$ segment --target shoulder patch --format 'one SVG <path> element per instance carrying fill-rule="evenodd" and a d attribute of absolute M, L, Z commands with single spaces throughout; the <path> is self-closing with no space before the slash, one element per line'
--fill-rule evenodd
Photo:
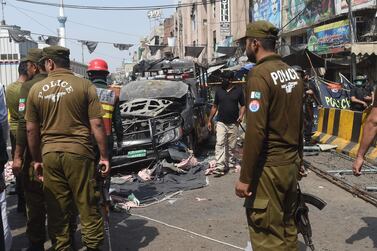
<path fill-rule="evenodd" d="M 252 100 L 249 104 L 249 110 L 252 112 L 257 112 L 260 108 L 260 104 L 258 100 Z"/>
<path fill-rule="evenodd" d="M 252 99 L 261 99 L 261 93 L 258 91 L 252 91 L 250 97 Z"/>
<path fill-rule="evenodd" d="M 23 102 L 22 104 L 20 101 L 19 106 L 18 108 L 19 112 L 23 112 L 25 109 L 25 103 Z"/>

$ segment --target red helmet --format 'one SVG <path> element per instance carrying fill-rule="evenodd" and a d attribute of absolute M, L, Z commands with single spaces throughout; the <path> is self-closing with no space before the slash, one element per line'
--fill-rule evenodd
<path fill-rule="evenodd" d="M 89 62 L 87 70 L 88 72 L 91 71 L 104 71 L 108 72 L 108 66 L 107 62 L 102 59 L 96 58 L 98 59 L 94 59 Z"/>

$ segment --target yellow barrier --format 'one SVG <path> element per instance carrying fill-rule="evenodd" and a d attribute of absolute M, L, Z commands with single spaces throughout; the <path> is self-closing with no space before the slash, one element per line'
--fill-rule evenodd
<path fill-rule="evenodd" d="M 314 135 L 313 139 L 323 144 L 328 144 L 337 145 L 336 151 L 347 155 L 351 157 L 355 157 L 358 149 L 362 134 L 363 127 L 370 110 L 363 112 L 357 112 L 349 110 L 330 108 L 320 108 L 318 115 L 318 125 L 317 130 Z M 366 158 L 370 163 L 377 163 L 377 153 L 376 142 L 374 142 L 367 153 Z"/>

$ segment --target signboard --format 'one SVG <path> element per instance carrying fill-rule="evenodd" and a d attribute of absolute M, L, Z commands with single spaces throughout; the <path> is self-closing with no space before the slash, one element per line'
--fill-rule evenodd
<path fill-rule="evenodd" d="M 315 28 L 308 31 L 308 49 L 319 54 L 336 53 L 340 51 L 344 51 L 344 45 L 351 42 L 350 35 L 350 29 L 348 20 L 343 20 L 337 22 L 325 25 L 319 26 Z"/>
<path fill-rule="evenodd" d="M 334 0 L 322 0 L 324 1 L 317 0 L 292 0 L 288 1 L 287 12 L 286 10 L 287 16 L 285 22 L 286 23 L 290 22 L 286 28 L 288 30 L 294 30 L 307 27 L 317 23 L 321 21 L 334 15 Z"/>
<path fill-rule="evenodd" d="M 351 0 L 352 4 L 352 11 L 365 8 L 372 8 L 376 6 L 376 0 Z M 336 12 L 336 14 L 348 13 L 348 7 L 347 0 L 335 0 Z"/>
<path fill-rule="evenodd" d="M 230 22 L 220 22 L 220 33 L 221 35 L 226 36 L 230 34 Z"/>
<path fill-rule="evenodd" d="M 342 84 L 336 83 L 327 83 L 322 80 L 318 79 L 317 78 L 316 83 L 319 89 L 319 94 L 322 106 L 326 108 L 350 109 L 350 91 L 347 89 L 343 88 Z"/>
<path fill-rule="evenodd" d="M 251 1 L 253 2 L 252 11 L 252 20 L 255 21 L 262 20 L 266 20 L 270 22 L 280 29 L 281 25 L 281 0 L 262 0 L 258 1 Z"/>
<path fill-rule="evenodd" d="M 230 13 L 229 4 L 229 0 L 221 0 L 220 17 L 220 34 L 224 36 L 230 35 Z"/>
<path fill-rule="evenodd" d="M 221 0 L 220 17 L 220 22 L 230 22 L 230 13 L 229 4 L 229 0 Z"/>
<path fill-rule="evenodd" d="M 147 13 L 147 15 L 149 19 L 153 19 L 160 18 L 162 15 L 162 10 L 160 9 L 156 9 L 152 10 L 149 10 Z"/>

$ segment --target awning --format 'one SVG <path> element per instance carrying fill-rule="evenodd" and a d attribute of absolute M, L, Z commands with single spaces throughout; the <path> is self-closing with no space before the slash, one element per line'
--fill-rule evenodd
<path fill-rule="evenodd" d="M 351 48 L 351 52 L 356 55 L 370 55 L 374 54 L 377 55 L 377 42 L 370 42 L 368 43 L 354 43 Z"/>
<path fill-rule="evenodd" d="M 185 46 L 185 56 L 192 56 L 190 57 L 198 58 L 205 47 L 201 46 L 195 47 L 197 46 Z"/>
<path fill-rule="evenodd" d="M 222 66 L 223 68 L 225 64 L 221 64 L 221 65 L 212 66 L 207 69 L 207 73 L 210 74 L 222 68 Z"/>
<path fill-rule="evenodd" d="M 315 68 L 323 67 L 330 68 L 334 68 L 345 67 L 349 66 L 345 63 L 341 64 L 337 64 L 326 60 L 320 56 L 306 49 L 304 50 L 298 51 L 287 56 L 283 57 L 283 61 L 292 66 L 294 65 L 298 65 L 302 67 L 304 69 L 308 69 L 312 66 Z"/>
<path fill-rule="evenodd" d="M 166 47 L 166 45 L 148 45 L 149 48 L 152 56 L 155 55 L 156 55 L 157 51 Z"/>
<path fill-rule="evenodd" d="M 225 54 L 226 56 L 230 57 L 234 56 L 235 53 L 238 47 L 230 47 L 222 46 L 218 46 L 216 52 L 219 53 Z"/>

